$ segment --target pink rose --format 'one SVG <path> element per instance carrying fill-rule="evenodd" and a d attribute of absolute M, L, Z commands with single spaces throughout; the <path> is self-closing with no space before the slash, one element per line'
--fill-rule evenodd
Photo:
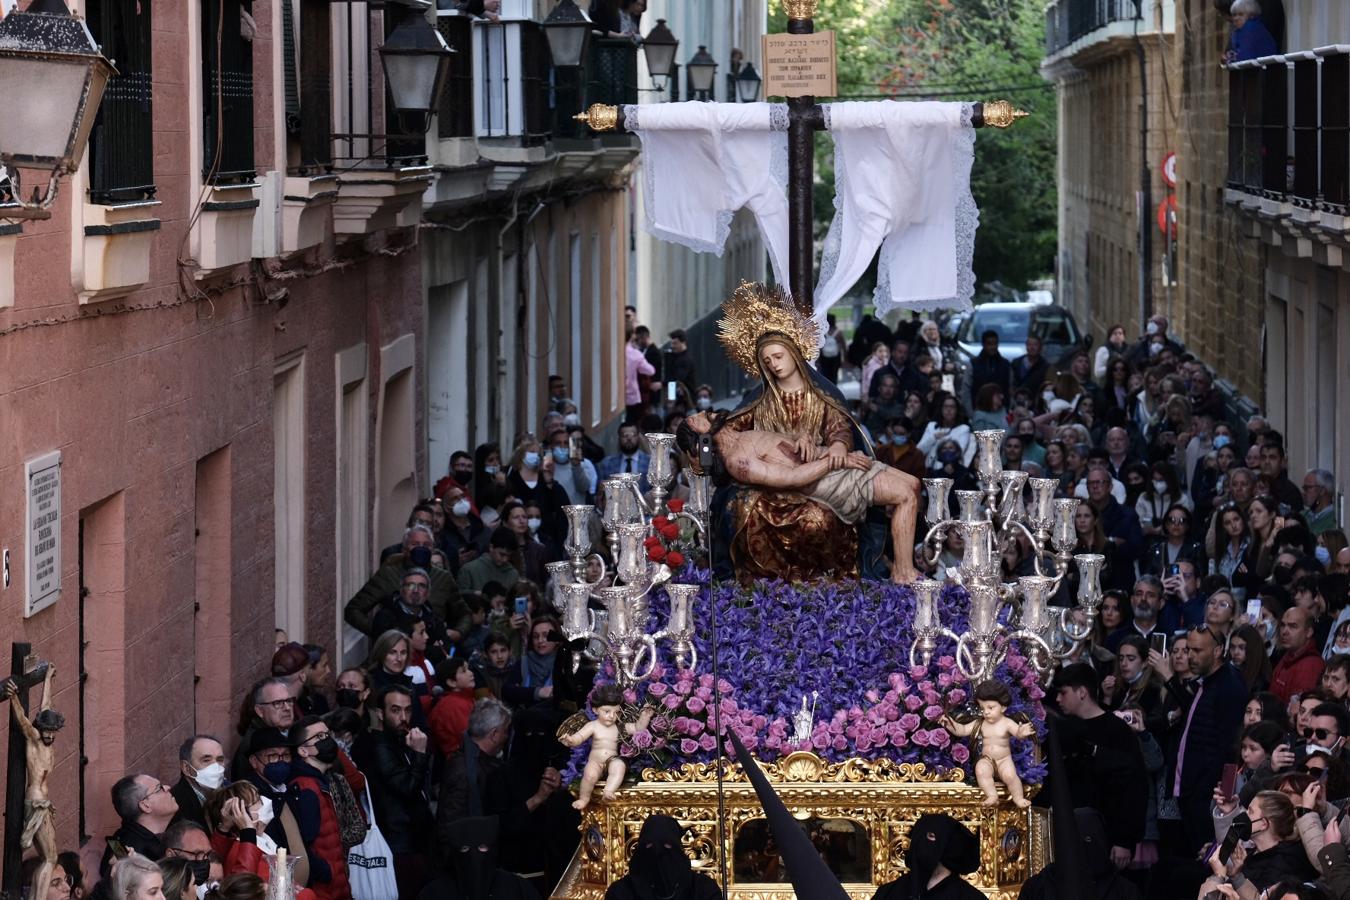
<path fill-rule="evenodd" d="M 623 692 L 623 697 L 626 703 L 631 704 L 635 704 L 637 700 L 636 692 L 632 689 L 628 689 Z"/>
<path fill-rule="evenodd" d="M 690 720 L 686 717 L 682 716 L 677 716 L 672 722 L 672 727 L 677 734 L 688 734 L 688 729 Z"/>
<path fill-rule="evenodd" d="M 923 707 L 924 703 L 923 699 L 916 695 L 910 695 L 905 698 L 905 707 L 912 712 L 916 711 Z"/>
<path fill-rule="evenodd" d="M 650 729 L 654 732 L 664 732 L 670 729 L 670 721 L 668 717 L 663 715 L 654 717 L 650 724 Z"/>
<path fill-rule="evenodd" d="M 734 692 L 734 686 L 729 682 L 724 679 L 720 679 L 717 683 L 719 691 L 723 694 L 729 694 Z"/>
<path fill-rule="evenodd" d="M 715 749 L 717 745 L 716 738 L 710 733 L 705 733 L 700 737 L 698 742 L 701 749 L 705 751 L 711 751 Z"/>
<path fill-rule="evenodd" d="M 694 685 L 692 681 L 688 680 L 682 680 L 676 685 L 675 689 L 678 694 L 682 696 L 688 696 L 694 689 Z"/>
<path fill-rule="evenodd" d="M 898 721 L 903 731 L 907 733 L 912 732 L 919 728 L 921 721 L 917 715 L 913 713 L 907 713 L 899 717 Z"/>
<path fill-rule="evenodd" d="M 817 730 L 809 741 L 814 748 L 823 750 L 830 745 L 831 739 L 829 733 L 823 730 Z"/>
<path fill-rule="evenodd" d="M 712 700 L 713 696 L 713 693 L 710 687 L 700 687 L 695 691 L 694 695 L 704 702 L 706 703 Z"/>
<path fill-rule="evenodd" d="M 869 752 L 872 748 L 872 744 L 870 740 L 865 734 L 856 739 L 855 744 L 856 752 L 863 753 Z"/>
<path fill-rule="evenodd" d="M 652 736 L 650 732 L 646 730 L 642 730 L 634 733 L 632 737 L 632 742 L 635 747 L 639 749 L 649 749 L 652 745 Z"/>
<path fill-rule="evenodd" d="M 676 695 L 669 695 L 664 698 L 662 705 L 667 709 L 672 711 L 676 709 L 681 705 L 682 700 L 683 699 Z"/>
<path fill-rule="evenodd" d="M 950 734 L 945 729 L 933 729 L 930 733 L 930 742 L 932 747 L 945 748 L 949 746 L 951 742 Z"/>
<path fill-rule="evenodd" d="M 947 700 L 954 706 L 958 705 L 964 702 L 967 696 L 966 691 L 962 689 L 957 688 L 947 692 Z"/>
<path fill-rule="evenodd" d="M 697 737 L 705 731 L 705 724 L 700 720 L 692 718 L 688 720 L 687 733 L 693 737 Z"/>
<path fill-rule="evenodd" d="M 879 699 L 879 695 L 877 691 L 872 689 L 870 689 L 865 692 L 865 699 L 870 703 L 876 704 Z"/>
<path fill-rule="evenodd" d="M 702 713 L 706 707 L 705 701 L 697 696 L 688 698 L 684 703 L 690 712 L 696 714 Z"/>
<path fill-rule="evenodd" d="M 968 762 L 970 753 L 968 747 L 964 744 L 956 744 L 951 746 L 950 752 L 953 759 L 959 764 L 964 764 Z"/>
<path fill-rule="evenodd" d="M 1043 699 L 1045 697 L 1045 693 L 1041 687 L 1037 684 L 1030 687 L 1026 690 L 1027 697 L 1032 700 L 1038 701 Z"/>
<path fill-rule="evenodd" d="M 927 671 L 925 667 L 916 665 L 910 668 L 910 677 L 916 679 L 923 678 Z"/>
<path fill-rule="evenodd" d="M 924 708 L 922 715 L 926 719 L 933 721 L 939 720 L 943 714 L 943 710 L 941 706 L 935 705 L 931 705 Z"/>
<path fill-rule="evenodd" d="M 765 741 L 766 748 L 774 750 L 780 750 L 782 746 L 782 742 L 780 738 L 771 734 Z"/>
<path fill-rule="evenodd" d="M 916 745 L 925 747 L 930 745 L 931 739 L 929 732 L 923 729 L 919 729 L 914 732 L 912 736 L 912 740 Z"/>
<path fill-rule="evenodd" d="M 669 689 L 667 685 L 659 682 L 654 682 L 648 685 L 648 695 L 651 696 L 660 697 L 666 695 Z"/>
<path fill-rule="evenodd" d="M 952 676 L 948 673 L 943 673 L 938 676 L 937 683 L 940 689 L 949 687 L 952 682 Z"/>
<path fill-rule="evenodd" d="M 699 749 L 699 745 L 697 741 L 687 738 L 681 740 L 679 747 L 682 754 L 687 756 L 691 756 L 697 753 Z"/>

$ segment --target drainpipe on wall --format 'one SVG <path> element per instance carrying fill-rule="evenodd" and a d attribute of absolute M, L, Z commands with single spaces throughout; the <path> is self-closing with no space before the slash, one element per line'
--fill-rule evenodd
<path fill-rule="evenodd" d="M 1140 204 L 1138 224 L 1139 280 L 1139 325 L 1142 334 L 1148 319 L 1153 315 L 1152 255 L 1152 174 L 1148 156 L 1149 104 L 1147 58 L 1143 42 L 1139 35 L 1140 24 L 1143 20 L 1143 0 L 1133 0 L 1135 8 L 1134 38 L 1139 69 L 1140 101 L 1139 143 L 1140 161 Z"/>

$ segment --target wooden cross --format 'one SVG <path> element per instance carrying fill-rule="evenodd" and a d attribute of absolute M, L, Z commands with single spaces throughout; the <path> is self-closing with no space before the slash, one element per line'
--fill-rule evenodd
<path fill-rule="evenodd" d="M 6 777 L 3 878 L 0 882 L 0 897 L 15 898 L 22 896 L 23 887 L 21 873 L 23 852 L 20 845 L 24 824 L 24 800 L 27 782 L 26 738 L 12 718 L 7 716 L 9 723 L 9 741 Z M 11 674 L 5 681 L 15 683 L 19 691 L 12 702 L 20 703 L 26 715 L 28 708 L 28 689 L 43 683 L 49 664 L 31 653 L 31 645 L 27 643 L 12 643 Z"/>
<path fill-rule="evenodd" d="M 823 108 L 810 96 L 788 97 L 789 235 L 789 286 L 794 300 L 800 309 L 809 315 L 813 312 L 814 273 L 813 193 L 814 179 L 814 133 L 825 129 Z M 1028 114 L 1015 108 L 1006 99 L 973 104 L 972 126 L 1006 128 Z M 788 16 L 787 33 L 797 35 L 814 34 L 814 17 L 818 0 L 783 0 Z M 597 131 L 608 131 L 625 126 L 622 108 L 615 106 L 596 104 L 574 117 Z"/>

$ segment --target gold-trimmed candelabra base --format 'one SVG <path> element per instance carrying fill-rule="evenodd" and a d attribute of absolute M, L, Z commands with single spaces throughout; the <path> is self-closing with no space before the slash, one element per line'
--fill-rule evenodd
<path fill-rule="evenodd" d="M 968 879 L 993 900 L 1015 900 L 1024 880 L 1042 869 L 1049 859 L 1049 820 L 1045 810 L 1014 808 L 1000 785 L 1000 803 L 993 807 L 982 806 L 983 793 L 963 783 L 961 772 L 933 773 L 918 765 L 856 759 L 837 764 L 826 762 L 811 752 L 797 752 L 762 768 L 790 811 L 819 832 L 824 843 L 836 838 L 851 851 L 853 876 L 843 881 L 850 897 L 869 900 L 879 886 L 903 874 L 910 827 L 920 815 L 945 811 L 970 828 L 980 839 L 980 869 Z M 758 870 L 751 845 L 759 845 L 764 836 L 763 811 L 752 787 L 738 766 L 729 768 L 724 776 L 728 835 L 719 835 L 716 766 L 692 763 L 674 771 L 646 769 L 639 783 L 623 788 L 613 802 L 596 801 L 583 814 L 580 846 L 551 900 L 602 900 L 608 886 L 623 876 L 643 822 L 652 814 L 672 815 L 687 827 L 684 847 L 698 870 L 718 879 L 719 853 L 726 853 L 730 900 L 792 900 L 794 894 L 784 872 L 772 881 L 750 875 Z"/>

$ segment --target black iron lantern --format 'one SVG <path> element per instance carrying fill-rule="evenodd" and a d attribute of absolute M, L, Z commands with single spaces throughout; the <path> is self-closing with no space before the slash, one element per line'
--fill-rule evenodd
<path fill-rule="evenodd" d="M 762 81 L 751 62 L 745 62 L 735 80 L 737 96 L 740 103 L 750 103 L 758 101 Z"/>
<path fill-rule="evenodd" d="M 717 67 L 716 61 L 707 50 L 706 46 L 700 45 L 698 51 L 689 61 L 686 65 L 689 73 L 691 87 L 693 91 L 707 96 L 711 95 Z"/>
<path fill-rule="evenodd" d="M 418 113 L 429 114 L 437 111 L 447 75 L 450 57 L 454 51 L 449 47 L 440 33 L 420 14 L 413 14 L 405 17 L 394 29 L 379 50 L 386 82 L 391 95 L 393 108 L 400 113 Z"/>
<path fill-rule="evenodd" d="M 554 65 L 565 68 L 582 66 L 593 25 L 585 12 L 579 8 L 573 0 L 561 0 L 550 13 L 543 23 Z"/>
<path fill-rule="evenodd" d="M 673 73 L 679 42 L 667 26 L 665 19 L 659 19 L 643 41 L 643 49 L 647 64 L 648 71 L 652 78 L 669 78 Z"/>
<path fill-rule="evenodd" d="M 61 174 L 77 170 L 107 82 L 117 72 L 103 55 L 83 20 L 72 15 L 62 0 L 35 0 L 26 10 L 9 12 L 0 22 L 0 122 L 7 123 L 0 135 L 0 161 L 7 166 L 52 170 L 52 185 Z"/>

